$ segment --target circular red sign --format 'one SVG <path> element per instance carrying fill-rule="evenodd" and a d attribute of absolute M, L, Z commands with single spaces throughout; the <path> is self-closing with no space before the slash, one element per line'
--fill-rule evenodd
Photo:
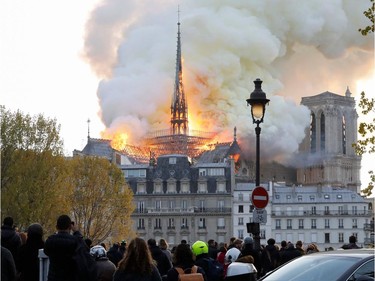
<path fill-rule="evenodd" d="M 257 209 L 262 209 L 266 207 L 268 203 L 269 199 L 269 196 L 267 190 L 263 187 L 259 186 L 253 189 L 251 197 L 252 203 Z"/>

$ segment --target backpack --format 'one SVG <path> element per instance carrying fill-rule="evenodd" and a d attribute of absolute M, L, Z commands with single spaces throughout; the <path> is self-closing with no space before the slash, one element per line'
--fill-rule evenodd
<path fill-rule="evenodd" d="M 206 272 L 207 280 L 214 281 L 219 281 L 224 279 L 224 268 L 222 264 L 218 261 L 212 258 L 204 258 L 207 264 L 207 268 Z"/>
<path fill-rule="evenodd" d="M 202 273 L 197 273 L 198 267 L 194 265 L 192 268 L 188 268 L 184 270 L 181 268 L 177 267 L 175 268 L 177 271 L 179 275 L 178 280 L 181 281 L 204 281 L 204 279 Z M 191 272 L 188 272 L 189 271 Z"/>

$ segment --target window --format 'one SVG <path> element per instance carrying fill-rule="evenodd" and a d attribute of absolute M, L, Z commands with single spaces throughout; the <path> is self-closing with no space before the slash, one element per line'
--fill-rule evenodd
<path fill-rule="evenodd" d="M 276 199 L 280 199 L 280 195 L 276 194 L 278 195 L 275 195 L 275 197 Z"/>
<path fill-rule="evenodd" d="M 352 228 L 357 228 L 358 227 L 357 224 L 357 219 L 353 219 L 352 222 Z"/>
<path fill-rule="evenodd" d="M 276 225 L 275 228 L 277 229 L 281 229 L 281 220 L 280 219 L 276 219 L 275 223 L 276 221 Z"/>
<path fill-rule="evenodd" d="M 304 229 L 304 219 L 299 219 L 299 229 Z"/>
<path fill-rule="evenodd" d="M 244 212 L 243 205 L 239 205 L 238 208 L 238 213 L 243 213 Z"/>
<path fill-rule="evenodd" d="M 243 225 L 244 223 L 243 217 L 239 217 L 238 220 L 238 225 Z"/>
<path fill-rule="evenodd" d="M 159 182 L 154 182 L 154 194 L 159 194 L 163 193 L 163 189 L 162 182 L 158 181 Z"/>
<path fill-rule="evenodd" d="M 224 212 L 225 210 L 224 205 L 225 207 L 225 203 L 224 200 L 219 200 L 217 203 L 219 213 L 220 212 Z"/>
<path fill-rule="evenodd" d="M 241 192 L 238 196 L 238 200 L 241 201 L 243 201 L 243 195 Z"/>
<path fill-rule="evenodd" d="M 155 224 L 154 228 L 157 229 L 161 229 L 162 228 L 161 225 L 161 219 L 160 218 L 156 218 L 155 220 Z"/>
<path fill-rule="evenodd" d="M 352 213 L 353 215 L 357 215 L 358 214 L 357 211 L 357 206 L 352 206 Z"/>
<path fill-rule="evenodd" d="M 338 228 L 342 229 L 343 228 L 344 228 L 343 220 L 344 221 L 343 219 L 339 219 L 338 222 Z"/>
<path fill-rule="evenodd" d="M 176 180 L 174 179 L 169 179 L 167 183 L 167 193 L 176 193 Z"/>
<path fill-rule="evenodd" d="M 364 264 L 358 269 L 356 271 L 348 280 L 350 281 L 359 280 L 360 276 L 365 276 L 369 277 L 369 278 L 374 276 L 374 260 L 369 260 L 371 261 L 368 261 Z"/>
<path fill-rule="evenodd" d="M 342 199 L 342 195 L 340 194 L 338 194 L 337 197 L 337 199 Z"/>
<path fill-rule="evenodd" d="M 184 193 L 190 193 L 190 189 L 189 182 L 181 182 L 181 191 L 179 192 Z"/>
<path fill-rule="evenodd" d="M 299 200 L 297 201 L 302 201 L 302 195 L 298 195 L 297 199 Z"/>
<path fill-rule="evenodd" d="M 201 229 L 205 229 L 206 227 L 205 222 L 205 218 L 199 218 L 199 223 L 198 228 Z"/>
<path fill-rule="evenodd" d="M 175 208 L 175 202 L 172 200 L 170 200 L 169 203 L 169 210 L 174 210 Z"/>
<path fill-rule="evenodd" d="M 255 207 L 252 205 L 250 205 L 249 209 L 249 213 L 252 213 Z"/>
<path fill-rule="evenodd" d="M 329 219 L 325 219 L 325 226 L 326 230 L 328 228 L 330 228 L 330 220 Z"/>
<path fill-rule="evenodd" d="M 200 200 L 199 203 L 199 209 L 200 211 L 204 211 L 205 209 L 205 201 L 204 200 Z"/>
<path fill-rule="evenodd" d="M 156 201 L 155 202 L 155 209 L 159 211 L 161 210 L 161 202 L 162 201 L 158 200 Z"/>
<path fill-rule="evenodd" d="M 287 229 L 292 229 L 292 219 L 287 219 Z"/>
<path fill-rule="evenodd" d="M 206 176 L 206 169 L 199 169 L 199 176 Z"/>
<path fill-rule="evenodd" d="M 310 201 L 315 201 L 315 196 L 314 195 L 310 195 Z"/>
<path fill-rule="evenodd" d="M 311 219 L 311 229 L 316 229 L 316 219 Z"/>
<path fill-rule="evenodd" d="M 244 230 L 240 229 L 238 231 L 238 237 L 239 239 L 243 239 L 244 235 Z"/>
<path fill-rule="evenodd" d="M 286 197 L 288 201 L 289 200 L 291 199 L 291 195 L 287 195 Z"/>
<path fill-rule="evenodd" d="M 146 176 L 146 169 L 135 169 L 133 170 L 124 170 L 124 174 L 126 178 L 131 178 L 138 177 L 145 178 Z"/>
<path fill-rule="evenodd" d="M 344 214 L 344 210 L 343 206 L 338 206 L 338 211 L 340 215 L 343 215 Z"/>
<path fill-rule="evenodd" d="M 146 186 L 144 182 L 140 183 L 141 182 L 137 183 L 137 192 L 135 193 L 140 194 L 146 194 Z"/>
<path fill-rule="evenodd" d="M 199 182 L 198 193 L 207 193 L 207 182 Z"/>
<path fill-rule="evenodd" d="M 169 157 L 169 164 L 176 164 L 177 158 L 175 157 Z"/>
<path fill-rule="evenodd" d="M 329 207 L 330 206 L 324 206 L 324 213 L 325 215 L 329 215 L 330 214 Z"/>
<path fill-rule="evenodd" d="M 145 227 L 144 218 L 140 218 L 138 221 L 138 223 L 137 228 L 140 229 L 145 229 Z"/>
<path fill-rule="evenodd" d="M 325 233 L 325 243 L 330 243 L 330 233 Z"/>
<path fill-rule="evenodd" d="M 330 199 L 330 195 L 329 194 L 325 194 L 324 197 L 324 199 Z"/>
<path fill-rule="evenodd" d="M 182 210 L 187 210 L 187 200 L 182 200 L 181 205 Z"/>
<path fill-rule="evenodd" d="M 344 241 L 344 233 L 338 233 L 338 239 L 339 243 L 343 243 Z"/>
<path fill-rule="evenodd" d="M 215 192 L 220 193 L 225 193 L 226 191 L 226 182 L 222 180 L 218 181 L 217 182 L 217 191 Z"/>
<path fill-rule="evenodd" d="M 316 215 L 316 206 L 312 206 L 311 209 L 311 213 L 312 215 Z"/>
<path fill-rule="evenodd" d="M 188 219 L 186 218 L 182 218 L 181 223 L 181 229 L 188 229 Z"/>
<path fill-rule="evenodd" d="M 223 218 L 218 218 L 217 225 L 217 229 L 225 229 L 225 219 Z"/>
<path fill-rule="evenodd" d="M 143 201 L 139 201 L 137 204 L 137 208 L 139 213 L 144 213 L 145 211 L 145 202 Z"/>
<path fill-rule="evenodd" d="M 168 229 L 174 229 L 175 228 L 174 225 L 174 218 L 169 218 L 168 221 Z"/>

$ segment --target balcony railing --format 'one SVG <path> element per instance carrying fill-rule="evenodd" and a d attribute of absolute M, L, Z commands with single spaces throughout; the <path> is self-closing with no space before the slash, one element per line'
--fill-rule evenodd
<path fill-rule="evenodd" d="M 375 230 L 374 223 L 365 223 L 364 226 L 364 231 L 366 231 L 375 232 Z"/>
<path fill-rule="evenodd" d="M 291 210 L 293 211 L 277 211 L 273 210 L 271 213 L 271 217 L 285 217 L 292 216 L 296 217 L 317 216 L 323 216 L 327 217 L 338 216 L 357 217 L 355 216 L 361 217 L 366 216 L 371 217 L 372 215 L 371 211 L 364 212 L 363 210 L 362 212 L 356 211 L 347 211 L 331 210 L 328 212 L 323 210 L 319 211 L 318 210 L 314 211 L 308 210 L 310 211 Z"/>
<path fill-rule="evenodd" d="M 231 212 L 232 208 L 207 208 L 192 207 L 188 208 L 149 208 L 135 209 L 133 213 L 134 214 L 158 214 L 162 213 L 169 214 L 193 213 L 226 213 L 231 214 Z"/>

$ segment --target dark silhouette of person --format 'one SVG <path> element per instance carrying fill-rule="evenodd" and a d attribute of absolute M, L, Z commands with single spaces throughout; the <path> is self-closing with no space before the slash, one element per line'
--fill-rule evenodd
<path fill-rule="evenodd" d="M 353 235 L 352 234 L 349 238 L 349 244 L 346 244 L 342 246 L 342 249 L 357 249 L 362 248 L 360 247 L 356 244 L 357 240 L 355 236 Z"/>
<path fill-rule="evenodd" d="M 44 249 L 43 230 L 42 226 L 38 223 L 34 223 L 29 226 L 27 230 L 27 236 L 26 243 L 21 246 L 18 253 L 18 260 L 17 258 L 16 263 L 19 273 L 19 281 L 39 281 L 39 249 Z"/>
<path fill-rule="evenodd" d="M 157 246 L 156 241 L 157 240 L 150 238 L 147 242 L 149 248 L 153 259 L 157 262 L 157 267 L 161 276 L 165 276 L 170 268 L 172 268 L 172 265 L 166 254 Z"/>
<path fill-rule="evenodd" d="M 21 245 L 21 239 L 18 233 L 15 231 L 13 218 L 11 217 L 5 217 L 3 221 L 3 224 L 1 228 L 1 245 L 9 250 L 12 254 L 14 261 L 16 261 L 17 257 L 18 251 Z"/>

